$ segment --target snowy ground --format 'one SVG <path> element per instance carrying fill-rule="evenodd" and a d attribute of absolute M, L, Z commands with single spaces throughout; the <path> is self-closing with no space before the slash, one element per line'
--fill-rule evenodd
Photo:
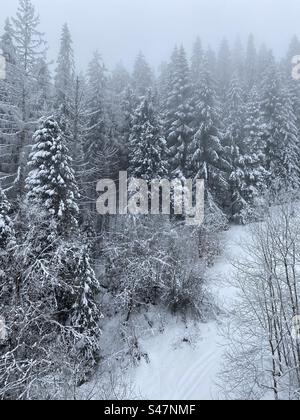
<path fill-rule="evenodd" d="M 193 400 L 210 400 L 219 398 L 219 390 L 216 384 L 222 363 L 222 359 L 226 346 L 226 340 L 221 333 L 224 326 L 230 319 L 230 315 L 236 294 L 236 290 L 230 285 L 230 279 L 235 274 L 231 261 L 241 257 L 242 252 L 241 245 L 246 239 L 249 233 L 249 227 L 233 227 L 224 235 L 224 253 L 219 259 L 217 263 L 209 272 L 210 286 L 216 300 L 222 311 L 222 315 L 215 321 L 200 325 L 190 324 L 187 328 L 182 321 L 173 319 L 163 333 L 147 337 L 140 343 L 149 356 L 150 363 L 144 361 L 132 372 L 132 381 L 137 393 L 148 399 Z"/>

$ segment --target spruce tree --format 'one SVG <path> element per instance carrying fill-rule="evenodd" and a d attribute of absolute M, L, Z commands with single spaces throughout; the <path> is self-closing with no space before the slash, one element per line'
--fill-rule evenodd
<path fill-rule="evenodd" d="M 247 185 L 246 186 L 245 162 L 240 152 L 239 147 L 234 145 L 230 147 L 231 156 L 232 170 L 229 177 L 229 181 L 231 196 L 231 220 L 236 223 L 241 224 L 246 223 L 246 218 L 249 213 L 249 206 L 247 202 L 244 197 L 246 195 Z"/>
<path fill-rule="evenodd" d="M 77 206 L 78 190 L 65 139 L 62 132 L 52 116 L 41 121 L 41 125 L 33 137 L 35 142 L 29 164 L 31 170 L 26 181 L 27 187 L 27 195 L 26 206 L 28 213 L 27 217 L 30 229 L 25 239 L 22 262 L 25 272 L 30 274 L 31 281 L 30 288 L 26 287 L 26 293 L 30 295 L 31 302 L 38 304 L 39 311 L 43 313 L 47 322 L 55 321 L 56 328 L 60 331 L 58 335 L 62 345 L 67 344 L 68 356 L 76 365 L 76 372 L 80 384 L 87 380 L 99 359 L 99 336 L 100 332 L 98 324 L 101 314 L 96 299 L 100 290 L 98 281 L 91 266 L 88 249 L 82 242 L 83 236 L 78 226 L 79 211 Z M 22 281 L 22 289 L 26 285 Z M 42 323 L 41 328 L 45 327 Z"/>
<path fill-rule="evenodd" d="M 107 83 L 104 64 L 103 66 L 101 57 L 98 52 L 96 52 L 89 66 L 88 71 L 87 98 L 87 117 L 88 121 L 87 130 L 87 134 L 84 142 L 85 158 L 89 165 L 89 169 L 94 171 L 93 176 L 97 177 L 99 175 L 98 171 L 102 171 L 99 165 L 104 149 L 105 144 L 107 143 L 106 120 L 106 101 Z"/>
<path fill-rule="evenodd" d="M 114 69 L 111 74 L 107 79 L 107 88 L 108 104 L 107 104 L 110 129 L 112 142 L 115 144 L 119 151 L 122 146 L 122 133 L 123 122 L 122 99 L 124 96 L 126 90 L 131 84 L 131 77 L 129 73 L 122 63 L 123 62 L 119 62 Z"/>
<path fill-rule="evenodd" d="M 10 18 L 5 19 L 4 32 L 1 38 L 1 46 L 2 52 L 4 56 L 6 59 L 6 63 L 16 64 L 17 58 L 17 53 L 16 48 L 14 44 L 14 34 L 13 29 Z"/>
<path fill-rule="evenodd" d="M 69 148 L 71 152 L 71 156 L 73 160 L 73 166 L 75 170 L 76 174 L 80 181 L 82 174 L 82 166 L 84 162 L 83 143 L 86 132 L 86 121 L 87 109 L 86 111 L 87 103 L 86 98 L 87 86 L 85 78 L 83 74 L 81 74 L 76 77 L 75 81 L 74 90 L 74 100 L 71 107 L 71 111 L 70 126 L 71 131 L 69 141 Z"/>
<path fill-rule="evenodd" d="M 226 106 L 226 117 L 225 122 L 227 142 L 227 158 L 230 163 L 232 168 L 229 178 L 230 191 L 232 196 L 231 203 L 231 216 L 233 221 L 241 222 L 241 214 L 246 210 L 247 204 L 246 200 L 244 198 L 244 192 L 246 188 L 245 181 L 245 161 L 243 155 L 244 152 L 243 147 L 243 139 L 244 133 L 243 129 L 244 125 L 244 103 L 242 95 L 242 91 L 237 72 L 233 76 L 228 92 Z"/>
<path fill-rule="evenodd" d="M 133 90 L 130 86 L 127 86 L 121 98 L 121 103 L 122 119 L 120 129 L 119 155 L 119 163 L 120 169 L 127 171 L 129 164 L 129 145 L 131 132 L 133 124 L 133 119 L 134 113 L 138 104 L 138 100 Z"/>
<path fill-rule="evenodd" d="M 75 78 L 75 70 L 73 46 L 71 34 L 68 25 L 65 23 L 62 30 L 60 47 L 55 75 L 55 101 L 56 117 L 61 128 L 67 136 L 70 136 L 71 126 L 72 105 L 74 102 Z"/>
<path fill-rule="evenodd" d="M 216 82 L 217 80 L 218 73 L 217 70 L 217 57 L 215 51 L 210 47 L 209 47 L 205 54 L 206 59 L 208 67 L 208 69 L 212 77 Z"/>
<path fill-rule="evenodd" d="M 162 113 L 167 109 L 167 105 L 168 97 L 170 89 L 171 71 L 171 63 L 165 62 L 163 62 L 160 66 L 159 70 L 158 85 L 157 83 L 158 88 L 159 102 L 159 109 Z"/>
<path fill-rule="evenodd" d="M 258 67 L 258 59 L 257 52 L 255 44 L 254 36 L 251 34 L 248 39 L 247 49 L 246 53 L 245 70 L 245 80 L 246 94 L 248 94 L 253 88 L 257 80 L 258 75 L 257 71 L 258 71 L 257 65 Z"/>
<path fill-rule="evenodd" d="M 34 144 L 30 159 L 29 166 L 31 170 L 26 180 L 27 188 L 27 199 L 34 205 L 41 206 L 45 211 L 50 220 L 54 220 L 57 224 L 59 234 L 68 236 L 71 230 L 77 226 L 78 208 L 76 201 L 78 197 L 78 191 L 73 170 L 71 166 L 71 161 L 63 134 L 53 116 L 42 120 L 39 130 L 37 130 L 34 136 Z"/>
<path fill-rule="evenodd" d="M 149 91 L 135 112 L 133 119 L 133 124 L 130 138 L 129 149 L 129 173 L 131 177 L 142 178 L 149 181 L 157 179 L 161 179 L 167 177 L 168 173 L 167 152 L 167 146 L 166 141 L 163 137 L 162 132 L 162 128 L 154 108 L 152 91 Z"/>
<path fill-rule="evenodd" d="M 277 193 L 280 189 L 299 188 L 299 159 L 300 153 L 299 149 L 298 130 L 296 124 L 296 117 L 293 110 L 292 103 L 289 93 L 283 83 L 274 59 L 271 57 L 263 78 L 262 85 L 262 110 L 266 127 L 265 138 L 266 136 L 266 154 L 267 170 L 271 173 L 270 184 L 273 191 Z"/>
<path fill-rule="evenodd" d="M 154 83 L 154 76 L 151 68 L 147 62 L 142 52 L 140 52 L 136 59 L 132 78 L 133 86 L 135 93 L 138 97 L 144 96 L 149 88 L 152 88 Z"/>
<path fill-rule="evenodd" d="M 240 38 L 238 37 L 236 40 L 232 53 L 232 68 L 234 73 L 235 71 L 237 75 L 240 83 L 244 88 L 245 71 L 246 67 L 245 68 L 245 63 L 246 57 L 244 47 L 242 43 Z"/>
<path fill-rule="evenodd" d="M 260 97 L 255 86 L 254 86 L 245 105 L 245 116 L 243 129 L 244 133 L 242 147 L 246 167 L 245 170 L 247 189 L 245 199 L 252 207 L 255 205 L 255 201 L 261 197 L 265 191 L 268 182 L 269 174 L 267 170 L 266 153 L 265 125 L 261 106 Z"/>
<path fill-rule="evenodd" d="M 226 129 L 233 144 L 239 146 L 243 138 L 243 131 L 244 109 L 244 104 L 243 93 L 242 89 L 237 72 L 235 72 L 232 77 L 230 85 L 228 90 L 226 102 L 225 119 L 224 124 Z"/>
<path fill-rule="evenodd" d="M 298 80 L 296 80 L 292 77 L 293 61 L 293 57 L 300 55 L 300 43 L 299 39 L 295 36 L 292 40 L 290 44 L 286 59 L 285 67 L 286 77 L 287 75 L 286 81 L 286 85 L 288 89 L 290 98 L 292 102 L 293 110 L 297 120 L 296 123 L 298 131 L 300 130 L 300 84 Z"/>
<path fill-rule="evenodd" d="M 40 58 L 36 63 L 35 68 L 36 79 L 34 87 L 34 107 L 36 115 L 44 115 L 44 116 L 48 115 L 52 108 L 52 91 L 51 74 L 49 69 L 48 64 L 44 58 Z"/>
<path fill-rule="evenodd" d="M 170 163 L 171 173 L 174 178 L 179 178 L 184 179 L 188 177 L 188 166 L 190 159 L 188 152 L 193 136 L 192 122 L 193 118 L 192 98 L 190 74 L 190 71 L 185 51 L 183 47 L 174 49 L 170 66 L 170 76 L 168 86 L 168 93 L 165 108 L 165 128 L 168 144 L 170 151 Z"/>
<path fill-rule="evenodd" d="M 100 285 L 91 266 L 90 261 L 86 247 L 80 246 L 74 255 L 72 275 L 73 275 L 73 283 L 76 289 L 76 298 L 70 312 L 70 324 L 75 331 L 74 335 L 70 337 L 73 341 L 73 348 L 77 349 L 76 353 L 70 353 L 76 357 L 77 362 L 81 367 L 79 380 L 82 384 L 88 380 L 96 367 L 100 359 L 100 338 L 101 332 L 99 324 L 102 316 L 99 306 L 96 300 L 100 292 Z M 78 339 L 78 333 L 80 338 Z"/>
<path fill-rule="evenodd" d="M 228 91 L 231 79 L 232 71 L 232 56 L 230 48 L 227 40 L 223 38 L 219 51 L 217 62 L 217 72 L 218 92 L 220 97 L 222 101 L 226 100 L 227 91 Z"/>
<path fill-rule="evenodd" d="M 264 43 L 260 48 L 257 55 L 257 81 L 256 85 L 260 87 L 263 79 L 267 70 L 268 70 L 269 66 L 273 66 L 274 58 L 272 50 L 268 49 L 266 45 Z"/>
<path fill-rule="evenodd" d="M 110 83 L 111 89 L 116 96 L 123 94 L 126 89 L 131 83 L 131 76 L 122 62 L 119 62 L 115 67 L 111 75 Z"/>
<path fill-rule="evenodd" d="M 240 90 L 236 88 L 236 81 L 232 86 L 229 98 L 235 98 L 231 106 L 231 116 L 228 120 L 228 137 L 230 144 L 227 148 L 227 152 L 230 157 L 232 169 L 229 178 L 229 182 L 231 194 L 231 220 L 240 224 L 245 224 L 255 218 L 255 209 L 265 190 L 269 175 L 265 168 L 266 164 L 265 147 L 265 126 L 263 121 L 259 98 L 254 86 L 249 94 L 247 103 L 243 103 Z M 234 90 L 236 94 L 232 95 Z"/>
<path fill-rule="evenodd" d="M 193 51 L 191 63 L 191 76 L 192 80 L 193 88 L 197 88 L 200 82 L 203 59 L 204 52 L 203 51 L 201 39 L 198 37 L 195 42 L 193 47 Z"/>
<path fill-rule="evenodd" d="M 194 123 L 199 125 L 189 149 L 191 158 L 190 173 L 196 178 L 204 179 L 206 183 L 206 190 L 217 197 L 217 195 L 224 193 L 228 188 L 228 184 L 226 178 L 226 171 L 230 170 L 230 165 L 226 160 L 225 151 L 222 142 L 222 134 L 220 128 L 220 113 L 219 104 L 217 100 L 215 84 L 214 80 L 209 69 L 208 57 L 206 53 L 204 59 L 201 77 L 201 82 L 197 95 L 198 99 L 196 105 L 194 116 Z"/>
<path fill-rule="evenodd" d="M 99 179 L 104 177 L 109 178 L 115 175 L 114 172 L 117 158 L 116 153 L 116 147 L 117 139 L 110 139 L 110 124 L 108 112 L 108 87 L 107 83 L 106 70 L 100 55 L 97 51 L 88 67 L 86 96 L 85 107 L 86 107 L 85 124 L 85 128 L 83 137 L 84 165 L 85 194 L 90 203 L 93 196 L 96 201 L 96 184 Z M 95 211 L 95 207 L 92 202 L 89 206 L 90 211 Z"/>

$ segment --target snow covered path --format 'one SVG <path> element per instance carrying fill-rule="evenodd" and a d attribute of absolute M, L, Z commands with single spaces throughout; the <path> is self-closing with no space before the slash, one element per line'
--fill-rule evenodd
<path fill-rule="evenodd" d="M 236 291 L 228 282 L 233 273 L 232 260 L 241 256 L 241 248 L 240 244 L 244 242 L 248 235 L 248 227 L 232 227 L 224 236 L 224 253 L 215 266 L 209 270 L 211 289 L 217 302 L 227 315 L 223 315 L 219 320 L 200 325 L 190 324 L 188 329 L 179 321 L 173 319 L 167 329 L 163 334 L 145 339 L 142 343 L 143 348 L 147 351 L 150 359 L 150 364 L 144 362 L 134 371 L 133 382 L 138 393 L 147 399 L 194 400 L 207 400 L 218 399 L 218 390 L 216 383 L 222 362 L 222 356 L 227 342 L 220 332 L 220 326 L 228 322 Z M 192 344 L 185 342 L 185 338 L 189 338 Z"/>

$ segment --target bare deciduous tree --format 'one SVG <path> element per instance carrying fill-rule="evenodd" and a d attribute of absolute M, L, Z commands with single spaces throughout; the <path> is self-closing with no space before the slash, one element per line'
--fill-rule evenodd
<path fill-rule="evenodd" d="M 300 283 L 299 279 L 300 245 L 300 239 L 299 216 L 291 204 L 277 207 L 269 213 L 266 221 L 251 228 L 251 239 L 245 249 L 245 259 L 236 264 L 237 274 L 235 281 L 240 297 L 233 323 L 229 326 L 230 348 L 226 356 L 226 362 L 223 374 L 226 395 L 231 398 L 261 399 L 266 398 L 297 400 L 300 398 L 300 342 L 295 339 L 293 328 L 293 320 L 299 313 Z"/>

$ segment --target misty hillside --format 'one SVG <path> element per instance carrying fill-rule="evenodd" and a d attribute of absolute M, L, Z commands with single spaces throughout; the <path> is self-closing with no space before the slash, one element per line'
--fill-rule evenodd
<path fill-rule="evenodd" d="M 300 166 L 300 40 L 295 36 L 287 46 L 284 58 L 250 34 L 247 42 L 223 40 L 218 48 L 211 48 L 201 37 L 201 26 L 192 45 L 174 45 L 158 68 L 142 51 L 136 55 L 133 69 L 120 63 L 114 67 L 104 62 L 101 51 L 92 52 L 89 62 L 81 63 L 69 24 L 55 28 L 60 37 L 55 62 L 51 60 L 39 12 L 30 0 L 19 0 L 18 10 L 5 20 L 0 38 L 0 400 L 191 400 L 214 399 L 243 400 L 300 400 L 300 234 L 299 225 Z"/>

